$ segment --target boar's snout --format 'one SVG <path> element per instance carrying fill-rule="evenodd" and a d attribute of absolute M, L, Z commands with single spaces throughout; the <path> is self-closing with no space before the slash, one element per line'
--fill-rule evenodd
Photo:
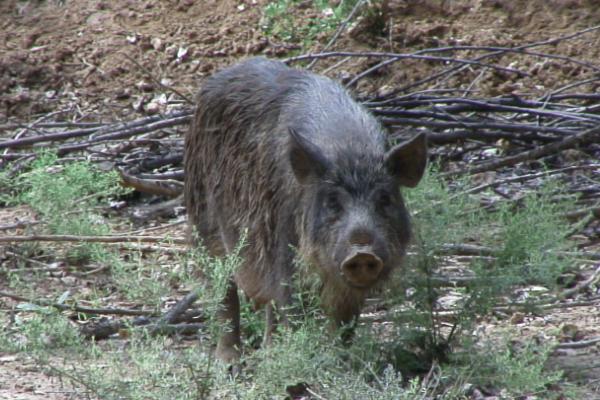
<path fill-rule="evenodd" d="M 340 272 L 345 282 L 351 287 L 367 289 L 377 283 L 381 276 L 384 268 L 384 262 L 387 258 L 387 253 L 382 245 L 382 240 L 377 231 L 363 221 L 359 226 L 355 226 L 350 230 L 344 250 L 345 256 L 340 264 Z"/>
<path fill-rule="evenodd" d="M 383 268 L 383 261 L 376 255 L 375 255 L 370 246 L 359 247 L 354 248 L 350 255 L 341 263 L 341 272 L 348 284 L 351 286 L 359 288 L 367 288 L 376 283 Z"/>

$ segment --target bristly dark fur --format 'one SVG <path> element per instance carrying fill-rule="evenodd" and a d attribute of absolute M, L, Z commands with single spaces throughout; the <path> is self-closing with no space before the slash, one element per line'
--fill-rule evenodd
<path fill-rule="evenodd" d="M 236 284 L 258 304 L 273 300 L 280 304 L 288 304 L 291 297 L 291 280 L 294 273 L 294 254 L 289 245 L 297 247 L 301 256 L 314 265 L 321 276 L 324 287 L 322 297 L 326 309 L 340 322 L 347 322 L 359 313 L 366 291 L 347 286 L 339 275 L 339 266 L 350 231 L 356 226 L 364 226 L 373 231 L 376 250 L 383 254 L 384 269 L 379 280 L 384 282 L 391 271 L 399 265 L 409 239 L 409 219 L 395 179 L 385 167 L 386 136 L 376 119 L 350 97 L 341 86 L 327 78 L 290 68 L 279 62 L 256 57 L 224 70 L 207 80 L 199 94 L 197 111 L 185 143 L 185 194 L 190 226 L 194 226 L 214 255 L 233 249 L 243 229 L 248 229 L 247 246 L 243 254 L 245 260 L 235 277 Z M 318 180 L 299 183 L 290 165 L 291 129 L 318 149 L 330 165 Z M 323 205 L 333 196 L 337 196 L 343 207 L 343 214 L 336 214 Z"/>

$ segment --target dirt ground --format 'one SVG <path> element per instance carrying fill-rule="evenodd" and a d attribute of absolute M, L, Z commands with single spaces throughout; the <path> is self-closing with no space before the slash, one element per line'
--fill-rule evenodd
<path fill-rule="evenodd" d="M 285 57 L 322 48 L 332 33 L 321 35 L 311 49 L 301 49 L 299 44 L 275 40 L 266 36 L 260 26 L 266 0 L 146 0 L 142 1 L 52 0 L 2 0 L 0 4 L 0 138 L 7 138 L 9 133 L 2 128 L 14 123 L 28 123 L 53 113 L 59 119 L 85 121 L 132 119 L 176 107 L 183 100 L 165 87 L 170 87 L 189 98 L 193 97 L 203 78 L 222 67 L 242 58 L 257 55 Z M 333 46 L 334 50 L 371 50 L 409 52 L 424 48 L 463 45 L 514 46 L 561 36 L 600 24 L 600 9 L 596 0 L 556 0 L 512 1 L 506 0 L 412 1 L 390 0 L 383 2 L 380 19 L 385 22 L 383 29 L 367 19 L 351 27 Z M 531 73 L 530 77 L 497 76 L 478 84 L 483 96 L 503 93 L 543 93 L 549 88 L 574 79 L 587 77 L 585 69 L 576 65 L 531 58 L 517 67 Z M 42 373 L 20 356 L 2 354 L 0 348 L 0 399 L 65 399 L 73 396 L 57 380 Z M 574 326 L 581 338 L 599 336 L 597 305 L 573 308 L 538 317 L 529 317 L 514 322 L 512 326 L 526 334 L 544 329 Z M 358 86 L 358 91 L 376 91 L 385 86 L 397 86 L 426 76 L 437 66 L 413 60 L 395 64 Z M 572 56 L 593 63 L 600 59 L 600 34 L 595 33 L 548 48 L 543 51 Z M 336 79 L 363 69 L 370 60 L 355 60 L 328 73 Z M 313 11 L 299 4 L 294 11 L 305 19 Z M 583 357 L 594 357 L 598 348 L 587 348 Z M 316 70 L 324 70 L 331 62 L 325 61 L 318 64 Z M 598 379 L 598 372 L 592 368 L 587 379 Z M 591 84 L 585 90 L 597 91 L 600 84 Z M 6 309 L 13 304 L 8 301 L 0 303 Z"/>
<path fill-rule="evenodd" d="M 203 78 L 240 58 L 257 55 L 283 57 L 299 51 L 299 44 L 279 42 L 266 36 L 260 29 L 265 0 L 97 1 L 26 1 L 6 0 L 0 3 L 0 121 L 14 117 L 31 120 L 44 113 L 64 111 L 64 118 L 95 119 L 104 116 L 111 119 L 165 110 L 165 100 L 161 109 L 143 107 L 152 100 L 161 96 L 175 97 L 157 82 L 172 87 L 191 99 Z M 568 34 L 600 23 L 600 11 L 593 1 L 576 0 L 524 1 L 461 0 L 452 2 L 386 0 L 376 23 L 366 18 L 336 42 L 333 50 L 374 50 L 408 52 L 423 48 L 464 45 L 513 46 Z M 583 74 L 581 66 L 543 60 L 538 63 L 532 58 L 518 68 L 532 73 L 532 78 L 493 77 L 480 85 L 480 89 L 492 95 L 509 91 L 524 93 L 540 91 Z M 358 90 L 376 90 L 384 86 L 416 81 L 438 66 L 416 61 L 407 61 L 381 71 Z M 549 52 L 577 57 L 583 61 L 593 62 L 600 57 L 600 36 L 593 34 L 581 39 L 558 45 Z M 357 70 L 372 61 L 358 60 L 333 71 L 331 75 L 339 77 Z M 304 18 L 316 16 L 308 8 L 298 6 L 293 12 Z M 328 41 L 330 34 L 319 35 L 323 44 Z M 325 68 L 328 64 L 322 61 L 316 69 Z M 312 50 L 323 48 L 322 44 L 315 43 Z"/>

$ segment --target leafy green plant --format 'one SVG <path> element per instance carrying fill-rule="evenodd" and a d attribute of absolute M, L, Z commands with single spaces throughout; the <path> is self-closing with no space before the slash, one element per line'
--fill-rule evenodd
<path fill-rule="evenodd" d="M 508 338 L 497 341 L 487 341 L 482 343 L 469 345 L 468 348 L 478 348 L 478 352 L 460 352 L 453 358 L 458 368 L 453 372 L 457 375 L 467 376 L 470 382 L 480 385 L 488 385 L 492 387 L 502 388 L 505 398 L 515 398 L 532 394 L 541 395 L 546 392 L 550 386 L 559 382 L 562 377 L 562 372 L 548 370 L 546 363 L 553 349 L 553 343 L 540 344 L 531 339 L 518 344 L 512 343 Z M 482 354 L 486 354 L 485 358 Z"/>
<path fill-rule="evenodd" d="M 100 213 L 95 210 L 102 200 L 123 194 L 127 192 L 124 188 L 119 185 L 119 177 L 115 171 L 107 172 L 101 171 L 92 164 L 84 162 L 76 162 L 64 164 L 58 164 L 56 154 L 49 152 L 43 152 L 32 162 L 30 170 L 11 180 L 13 193 L 7 201 L 11 204 L 25 203 L 32 207 L 41 217 L 47 230 L 54 234 L 91 235 L 106 234 L 110 231 L 105 219 Z M 101 260 L 105 253 L 102 246 L 95 244 L 82 244 L 71 247 L 68 255 L 68 259 L 78 262 L 89 260 Z"/>
<path fill-rule="evenodd" d="M 41 353 L 45 350 L 77 346 L 81 340 L 73 326 L 61 313 L 50 307 L 37 306 L 33 304 L 23 303 L 17 308 L 23 311 L 29 311 L 33 314 L 17 314 L 13 325 L 3 330 L 0 334 L 0 348 L 6 351 L 21 351 Z"/>
<path fill-rule="evenodd" d="M 563 271 L 566 265 L 566 261 L 558 256 L 558 251 L 568 248 L 566 238 L 571 226 L 560 216 L 566 209 L 566 202 L 558 202 L 551 200 L 554 184 L 544 188 L 537 193 L 528 195 L 522 200 L 523 206 L 515 211 L 511 210 L 509 205 L 504 205 L 499 212 L 499 220 L 502 227 L 500 241 L 501 250 L 498 256 L 498 267 L 504 270 L 518 268 L 517 274 L 520 278 L 517 283 L 532 283 L 552 285 Z"/>
<path fill-rule="evenodd" d="M 292 9 L 302 1 L 298 0 L 277 0 L 269 3 L 263 8 L 263 17 L 261 21 L 261 27 L 266 34 L 281 40 L 298 43 L 299 42 L 306 46 L 310 45 L 320 34 L 332 31 L 344 21 L 358 0 L 343 0 L 334 5 L 329 0 L 313 0 L 311 7 L 318 16 L 307 18 L 298 18 L 294 16 Z"/>
<path fill-rule="evenodd" d="M 478 199 L 467 194 L 467 183 L 459 180 L 452 183 L 451 191 L 443 181 L 435 178 L 435 166 L 427 174 L 417 189 L 406 193 L 407 202 L 415 214 L 413 226 L 415 251 L 407 260 L 408 267 L 401 275 L 401 280 L 396 281 L 388 294 L 396 323 L 394 335 L 402 339 L 400 344 L 387 349 L 388 358 L 393 365 L 423 372 L 434 361 L 447 362 L 454 345 L 462 340 L 461 333 L 471 327 L 477 319 L 486 314 L 506 296 L 511 294 L 519 285 L 532 283 L 543 284 L 552 289 L 566 264 L 557 254 L 567 247 L 566 234 L 570 228 L 559 216 L 565 209 L 565 204 L 552 200 L 557 188 L 551 183 L 536 192 L 525 196 L 519 204 L 499 201 L 495 211 L 485 211 L 478 205 Z M 473 243 L 494 249 L 494 258 L 476 258 L 464 267 L 470 274 L 463 285 L 452 290 L 452 309 L 456 315 L 451 330 L 442 331 L 436 317 L 447 292 L 439 285 L 446 280 L 443 258 L 447 245 Z M 397 312 L 400 303 L 411 308 L 406 312 Z"/>

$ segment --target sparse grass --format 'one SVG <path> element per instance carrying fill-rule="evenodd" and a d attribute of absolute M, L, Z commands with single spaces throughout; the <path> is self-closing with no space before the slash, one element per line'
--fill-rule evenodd
<path fill-rule="evenodd" d="M 16 177 L 10 178 L 5 174 L 0 177 L 10 190 L 4 191 L 2 201 L 9 205 L 26 204 L 34 210 L 43 224 L 41 229 L 44 233 L 78 235 L 103 235 L 112 233 L 109 201 L 129 192 L 119 184 L 120 180 L 116 171 L 105 172 L 91 164 L 83 162 L 59 164 L 56 155 L 49 152 L 40 154 L 27 171 Z M 167 268 L 159 258 L 160 253 L 148 254 L 132 251 L 120 251 L 116 247 L 95 243 L 72 244 L 60 245 L 54 256 L 64 258 L 71 265 L 93 264 L 109 266 L 112 283 L 121 295 L 129 300 L 142 302 L 151 306 L 158 307 L 164 297 L 172 293 L 171 281 L 188 281 L 190 277 L 190 269 L 185 267 L 188 257 L 182 256 L 179 261 L 180 268 Z M 25 287 L 32 289 L 19 273 L 8 274 L 12 287 Z M 26 255 L 35 254 L 43 248 L 37 243 L 20 244 L 20 251 Z"/>
<path fill-rule="evenodd" d="M 88 235 L 99 235 L 109 233 L 110 229 L 105 218 L 96 208 L 102 199 L 106 199 L 126 193 L 125 189 L 118 184 L 119 180 L 117 172 L 103 172 L 86 162 L 76 162 L 58 166 L 56 155 L 50 152 L 40 153 L 38 158 L 31 164 L 31 169 L 10 182 L 13 189 L 12 196 L 5 195 L 5 201 L 9 204 L 25 203 L 37 212 L 43 221 L 47 232 L 55 234 Z M 74 263 L 101 260 L 105 257 L 104 247 L 98 244 L 80 244 L 71 247 L 66 257 Z"/>
<path fill-rule="evenodd" d="M 464 333 L 503 296 L 510 295 L 516 286 L 531 283 L 553 286 L 565 263 L 555 253 L 566 246 L 564 237 L 569 228 L 557 216 L 566 206 L 549 200 L 556 188 L 551 185 L 535 194 L 526 197 L 517 205 L 500 201 L 494 212 L 484 211 L 479 205 L 479 198 L 460 194 L 467 186 L 466 182 L 454 181 L 450 190 L 431 169 L 418 189 L 405 192 L 408 206 L 414 213 L 415 244 L 405 269 L 384 293 L 391 323 L 359 326 L 353 344 L 345 347 L 326 328 L 314 291 L 296 291 L 303 307 L 300 326 L 292 330 L 279 330 L 271 348 L 255 350 L 265 329 L 261 313 L 256 313 L 249 302 L 242 303 L 242 319 L 245 343 L 244 370 L 235 380 L 210 354 L 221 327 L 214 318 L 209 318 L 200 343 L 187 344 L 176 338 L 148 337 L 142 330 L 136 330 L 123 340 L 100 343 L 85 342 L 77 335 L 77 326 L 64 314 L 42 307 L 23 305 L 13 324 L 0 330 L 0 349 L 29 354 L 53 373 L 86 389 L 97 399 L 124 399 L 285 398 L 292 390 L 309 390 L 324 398 L 349 399 L 410 399 L 436 395 L 449 399 L 465 398 L 464 383 L 500 387 L 508 397 L 535 392 L 542 399 L 548 386 L 559 381 L 561 374 L 548 372 L 543 368 L 550 347 L 530 344 L 516 350 L 508 337 L 500 344 L 470 342 L 471 338 Z M 103 173 L 86 164 L 54 166 L 55 160 L 49 154 L 23 176 L 7 179 L 15 188 L 5 200 L 12 204 L 25 202 L 40 213 L 53 233 L 95 234 L 108 233 L 108 223 L 98 224 L 96 218 L 105 218 L 95 209 L 109 198 L 123 192 L 116 185 L 115 175 Z M 122 297 L 158 308 L 164 296 L 172 294 L 171 280 L 191 281 L 189 261 L 202 267 L 211 282 L 200 290 L 201 303 L 210 317 L 215 315 L 230 275 L 241 262 L 240 252 L 245 243 L 243 239 L 234 253 L 224 258 L 212 258 L 201 248 L 174 261 L 179 267 L 175 272 L 163 265 L 157 255 L 153 258 L 133 252 L 124 254 L 104 248 L 88 249 L 90 262 L 110 264 L 110 283 Z M 443 273 L 444 259 L 440 256 L 444 244 L 475 242 L 500 249 L 494 260 L 475 261 L 467 266 L 473 273 L 473 283 L 454 290 L 457 321 L 453 328 L 443 327 L 435 318 L 445 291 L 432 283 L 432 278 Z M 438 384 L 424 383 L 421 379 L 435 361 L 441 362 Z M 59 210 L 69 210 L 68 217 L 55 215 Z"/>
<path fill-rule="evenodd" d="M 67 319 L 52 307 L 43 307 L 31 304 L 23 303 L 17 309 L 31 311 L 31 314 L 21 313 L 16 315 L 13 326 L 11 328 L 13 335 L 7 335 L 7 331 L 0 334 L 0 348 L 5 351 L 43 353 L 43 350 L 50 350 L 75 346 L 80 342 L 80 338 Z"/>
<path fill-rule="evenodd" d="M 546 361 L 553 350 L 553 343 L 549 342 L 543 343 L 537 343 L 532 339 L 520 343 L 520 347 L 511 344 L 509 338 L 513 335 L 507 334 L 505 338 L 498 341 L 488 341 L 472 345 L 480 350 L 476 353 L 466 352 L 457 354 L 454 358 L 459 367 L 454 371 L 457 375 L 465 377 L 472 383 L 502 388 L 507 394 L 511 394 L 513 398 L 545 392 L 562 377 L 562 373 L 558 371 L 550 371 L 545 367 Z M 483 357 L 479 354 L 487 354 L 487 357 Z"/>

